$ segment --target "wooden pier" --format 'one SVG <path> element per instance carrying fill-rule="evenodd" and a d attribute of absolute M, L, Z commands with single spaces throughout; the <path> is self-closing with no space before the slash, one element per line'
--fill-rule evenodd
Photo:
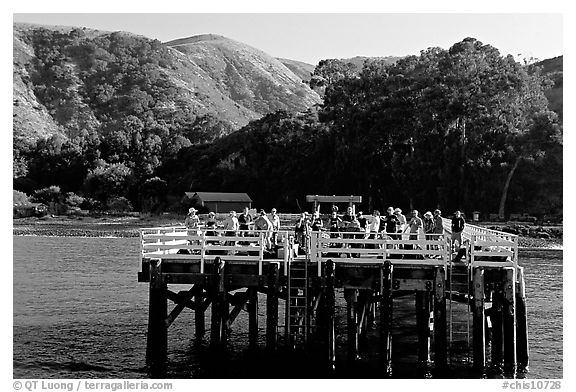
<path fill-rule="evenodd" d="M 230 329 L 241 312 L 248 312 L 248 343 L 253 348 L 258 343 L 258 295 L 266 295 L 266 323 L 265 348 L 272 351 L 281 349 L 296 350 L 313 345 L 323 351 L 327 367 L 334 368 L 336 361 L 335 301 L 337 293 L 343 289 L 346 306 L 348 358 L 353 361 L 361 355 L 359 343 L 369 328 L 378 327 L 380 343 L 379 350 L 383 375 L 391 373 L 394 299 L 416 293 L 417 358 L 419 362 L 432 363 L 436 369 L 446 370 L 452 366 L 456 351 L 464 354 L 472 367 L 482 373 L 489 365 L 511 371 L 528 365 L 528 340 L 523 268 L 518 265 L 518 238 L 513 235 L 468 225 L 463 234 L 465 255 L 458 259 L 451 248 L 449 233 L 411 239 L 400 236 L 373 238 L 360 232 L 341 233 L 333 238 L 322 232 L 309 232 L 304 249 L 299 251 L 291 232 L 279 231 L 279 245 L 272 253 L 265 249 L 265 233 L 252 231 L 235 233 L 216 231 L 189 230 L 183 227 L 162 227 L 141 229 L 141 268 L 137 280 L 149 283 L 150 291 L 146 361 L 152 371 L 161 374 L 166 368 L 169 327 L 186 308 L 194 312 L 196 336 L 204 336 L 206 313 L 210 314 L 210 347 L 216 352 L 225 347 Z M 188 290 L 173 292 L 169 287 L 175 284 L 191 285 Z M 445 228 L 449 229 L 449 220 L 444 220 Z"/>

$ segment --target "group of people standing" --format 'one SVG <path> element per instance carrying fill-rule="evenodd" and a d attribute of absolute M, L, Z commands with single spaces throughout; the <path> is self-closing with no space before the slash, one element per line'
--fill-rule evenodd
<path fill-rule="evenodd" d="M 444 233 L 444 229 L 441 210 L 437 209 L 432 212 L 428 211 L 420 218 L 418 210 L 412 210 L 407 219 L 400 208 L 388 207 L 385 215 L 381 215 L 379 210 L 374 210 L 371 215 L 364 215 L 362 211 L 355 213 L 353 207 L 348 207 L 346 213 L 340 216 L 337 207 L 333 207 L 330 218 L 324 223 L 318 211 L 311 215 L 307 212 L 302 213 L 294 227 L 295 241 L 303 246 L 305 242 L 305 235 L 310 232 L 327 232 L 331 238 L 337 238 L 343 233 L 363 233 L 363 237 L 373 239 L 388 236 L 393 239 L 402 239 L 404 233 L 409 233 L 409 239 L 413 240 L 418 239 L 418 234 L 423 232 L 427 240 L 432 240 Z M 270 217 L 262 208 L 256 217 L 252 216 L 247 206 L 240 215 L 231 210 L 220 228 L 217 224 L 214 211 L 209 213 L 205 226 L 207 235 L 218 235 L 215 229 L 222 228 L 225 236 L 249 236 L 256 232 L 265 234 L 266 248 L 271 249 L 276 248 L 280 226 L 280 219 L 275 208 L 271 210 Z M 464 229 L 465 223 L 460 211 L 456 211 L 452 220 L 451 228 L 452 234 L 452 246 L 460 247 L 462 240 L 461 234 Z M 195 208 L 190 208 L 184 224 L 187 228 L 200 230 L 201 222 Z"/>
<path fill-rule="evenodd" d="M 306 212 L 302 213 L 295 227 L 295 235 L 296 241 L 304 245 L 304 234 L 308 231 L 327 231 L 331 238 L 336 238 L 345 233 L 363 233 L 364 238 L 382 238 L 386 235 L 392 239 L 399 239 L 406 238 L 412 240 L 418 239 L 418 234 L 423 232 L 427 240 L 437 239 L 439 235 L 445 234 L 441 210 L 437 209 L 433 212 L 427 211 L 421 219 L 418 210 L 412 210 L 408 217 L 402 214 L 402 210 L 398 208 L 388 207 L 385 215 L 381 215 L 379 210 L 374 210 L 371 215 L 365 215 L 360 210 L 355 215 L 353 207 L 348 207 L 346 213 L 340 217 L 337 208 L 333 208 L 331 215 L 325 225 L 320 216 L 319 212 L 315 211 L 311 216 Z M 461 234 L 464 228 L 465 222 L 460 211 L 456 211 L 451 225 L 452 237 L 452 245 L 460 246 L 462 242 Z M 402 236 L 407 233 L 408 238 Z"/>
<path fill-rule="evenodd" d="M 216 229 L 224 229 L 224 236 L 228 237 L 241 236 L 247 237 L 252 235 L 256 232 L 261 232 L 265 234 L 266 248 L 271 249 L 275 247 L 277 243 L 278 233 L 280 226 L 280 219 L 275 208 L 272 209 L 270 216 L 262 209 L 256 217 L 253 217 L 247 206 L 240 215 L 235 211 L 230 211 L 223 224 L 219 226 L 216 221 L 215 212 L 209 212 L 205 227 L 207 236 L 218 236 Z M 195 229 L 200 230 L 201 222 L 199 217 L 195 208 L 190 208 L 185 220 L 184 225 L 189 229 Z"/>

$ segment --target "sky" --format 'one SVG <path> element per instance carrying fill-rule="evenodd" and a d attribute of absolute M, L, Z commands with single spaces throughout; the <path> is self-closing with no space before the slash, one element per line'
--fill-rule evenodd
<path fill-rule="evenodd" d="M 430 47 L 441 47 L 445 49 L 467 37 L 474 37 L 499 49 L 502 54 L 511 54 L 518 58 L 535 58 L 540 60 L 563 55 L 563 18 L 561 13 L 513 14 L 461 13 L 366 13 L 362 14 L 348 13 L 341 14 L 295 13 L 180 13 L 164 14 L 158 13 L 136 14 L 88 13 L 67 14 L 63 13 L 44 14 L 16 13 L 13 17 L 13 22 L 20 22 L 85 27 L 113 31 L 127 31 L 163 41 L 209 33 L 222 35 L 258 48 L 275 57 L 282 57 L 314 64 L 325 58 L 348 58 L 356 56 L 400 56 L 415 54 Z"/>

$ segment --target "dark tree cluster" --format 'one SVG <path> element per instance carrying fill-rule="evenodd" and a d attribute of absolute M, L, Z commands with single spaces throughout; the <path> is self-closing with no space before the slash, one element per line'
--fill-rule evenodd
<path fill-rule="evenodd" d="M 83 30 L 75 29 L 67 33 L 43 29 L 32 29 L 23 38 L 34 50 L 34 55 L 27 65 L 30 85 L 39 102 L 45 106 L 60 127 L 62 133 L 33 143 L 20 139 L 14 139 L 14 187 L 30 194 L 39 189 L 54 185 L 65 191 L 77 192 L 96 200 L 104 207 L 118 198 L 127 198 L 135 208 L 140 208 L 142 200 L 139 190 L 152 177 L 162 163 L 175 157 L 181 148 L 209 142 L 232 131 L 231 127 L 213 116 L 197 114 L 189 103 L 183 100 L 178 87 L 169 79 L 165 70 L 174 67 L 174 60 L 169 50 L 158 41 L 123 33 L 104 34 L 88 38 Z"/>
<path fill-rule="evenodd" d="M 364 196 L 369 209 L 393 205 L 405 208 L 443 208 L 447 210 L 481 211 L 485 213 L 527 212 L 537 214 L 562 213 L 562 134 L 557 115 L 549 109 L 544 93 L 552 84 L 536 67 L 523 65 L 474 39 L 468 38 L 448 49 L 432 48 L 390 64 L 380 60 L 368 60 L 358 73 L 349 65 L 334 59 L 320 63 L 315 73 L 325 89 L 324 103 L 317 115 L 277 113 L 250 124 L 242 131 L 219 140 L 210 146 L 184 148 L 177 162 L 168 163 L 171 173 L 186 173 L 172 176 L 170 182 L 180 191 L 190 188 L 198 190 L 248 191 L 259 205 L 284 207 L 293 210 L 295 206 L 303 208 L 305 194 L 359 194 Z"/>

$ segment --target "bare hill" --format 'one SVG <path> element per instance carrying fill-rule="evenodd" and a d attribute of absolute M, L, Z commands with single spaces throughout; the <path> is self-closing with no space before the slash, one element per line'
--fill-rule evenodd
<path fill-rule="evenodd" d="M 216 87 L 224 96 L 228 97 L 241 106 L 261 115 L 279 110 L 301 111 L 321 101 L 319 96 L 306 85 L 294 73 L 278 60 L 260 50 L 228 38 L 216 35 L 203 35 L 166 42 L 166 46 L 183 54 L 193 67 L 200 73 L 205 73 L 214 82 Z"/>

